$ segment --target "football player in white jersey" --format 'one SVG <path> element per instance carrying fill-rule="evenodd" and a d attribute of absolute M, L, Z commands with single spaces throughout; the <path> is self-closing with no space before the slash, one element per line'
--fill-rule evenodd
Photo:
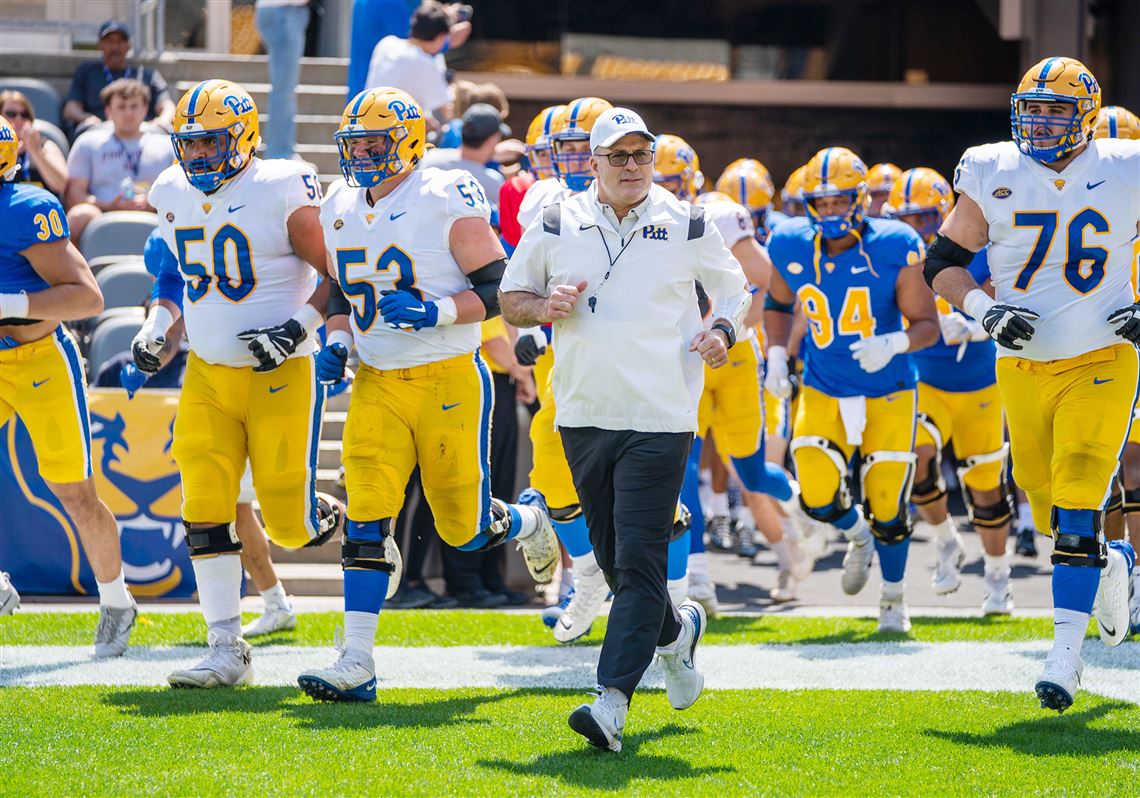
<path fill-rule="evenodd" d="M 1102 526 L 1103 511 L 1127 436 L 1137 395 L 1140 310 L 1132 292 L 1132 243 L 1140 226 L 1140 142 L 1093 138 L 1102 93 L 1094 76 L 1081 62 L 1068 57 L 1050 57 L 1033 66 L 1022 79 L 1011 101 L 1012 141 L 967 149 L 953 179 L 960 199 L 927 253 L 925 273 L 935 292 L 980 321 L 998 344 L 997 380 L 1007 415 L 1016 480 L 1028 494 L 1038 529 L 1050 528 L 1053 536 L 1054 643 L 1035 689 L 1043 707 L 1063 711 L 1073 704 L 1083 666 L 1079 653 L 1095 600 L 1101 639 L 1110 646 L 1122 642 L 1128 627 L 1128 574 L 1136 555 L 1125 541 L 1105 542 Z M 987 296 L 965 268 L 986 243 L 995 297 Z"/>
<path fill-rule="evenodd" d="M 342 377 L 349 350 L 355 342 L 362 363 L 354 381 L 343 445 L 350 518 L 342 544 L 346 636 L 334 665 L 301 673 L 297 682 L 308 695 L 321 700 L 375 701 L 376 671 L 372 655 L 379 611 L 398 586 L 402 564 L 393 534 L 408 478 L 417 464 L 441 539 L 462 550 L 484 550 L 517 539 L 530 572 L 537 582 L 549 582 L 558 562 L 558 547 L 541 494 L 532 491 L 529 503 L 510 505 L 491 497 L 489 470 L 490 422 L 494 397 L 490 373 L 479 352 L 481 320 L 499 314 L 497 289 L 506 264 L 505 253 L 489 222 L 491 208 L 478 182 L 467 171 L 416 168 L 424 153 L 426 132 L 423 111 L 412 97 L 397 89 L 380 87 L 361 92 L 347 104 L 336 137 L 344 179 L 334 182 L 319 212 L 336 284 L 330 286 L 328 346 L 319 357 L 321 380 L 334 383 Z"/>
<path fill-rule="evenodd" d="M 242 638 L 240 619 L 241 545 L 235 531 L 235 510 L 247 457 L 269 537 L 279 545 L 294 548 L 322 543 L 338 529 L 341 511 L 335 500 L 314 491 L 325 388 L 317 381 L 314 353 L 328 287 L 317 287 L 317 273 L 325 274 L 326 259 L 319 220 L 320 186 L 310 167 L 294 161 L 257 159 L 253 154 L 259 142 L 257 111 L 248 93 L 232 82 L 208 79 L 187 92 L 178 103 L 172 137 L 179 162 L 160 174 L 148 196 L 158 215 L 160 233 L 177 258 L 185 283 L 184 319 L 190 352 L 173 433 L 172 451 L 182 479 L 182 513 L 201 606 L 208 628 L 209 654 L 195 666 L 169 675 L 171 686 L 202 688 L 250 683 L 250 646 Z M 135 363 L 143 372 L 154 373 L 168 329 L 181 312 L 175 303 L 163 298 L 154 304 L 132 347 Z"/>

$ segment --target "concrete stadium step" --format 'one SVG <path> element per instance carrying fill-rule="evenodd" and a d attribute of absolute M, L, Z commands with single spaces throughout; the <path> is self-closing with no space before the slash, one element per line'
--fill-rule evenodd
<path fill-rule="evenodd" d="M 306 161 L 312 164 L 319 174 L 339 172 L 339 153 L 336 144 L 310 144 L 299 140 L 296 148 L 297 154 Z"/>
<path fill-rule="evenodd" d="M 168 82 L 174 81 L 195 83 L 212 78 L 222 78 L 236 82 L 248 88 L 249 83 L 269 83 L 267 56 L 222 55 L 182 50 L 165 52 L 156 65 Z M 338 58 L 301 58 L 301 68 L 303 79 L 312 83 L 340 87 L 342 111 L 347 73 L 348 59 Z"/>
<path fill-rule="evenodd" d="M 343 437 L 343 429 L 346 421 L 347 411 L 325 411 L 321 437 L 323 441 L 328 440 L 335 440 L 340 441 Z"/>
<path fill-rule="evenodd" d="M 298 113 L 310 115 L 341 115 L 345 106 L 344 85 L 301 84 L 296 88 Z M 268 83 L 249 82 L 242 85 L 248 91 L 259 109 L 268 109 L 268 95 L 270 87 Z M 177 96 L 193 88 L 200 81 L 188 80 L 179 80 L 176 85 Z"/>
<path fill-rule="evenodd" d="M 328 439 L 323 436 L 319 444 L 318 457 L 318 468 L 334 470 L 338 469 L 341 463 L 342 453 L 342 442 L 338 439 Z"/>
<path fill-rule="evenodd" d="M 335 147 L 333 136 L 339 127 L 341 118 L 340 114 L 299 114 L 295 117 L 297 141 L 306 143 L 319 144 L 331 144 Z M 266 113 L 260 113 L 258 121 L 264 130 L 270 122 L 270 116 Z M 338 172 L 334 164 L 333 172 Z"/>

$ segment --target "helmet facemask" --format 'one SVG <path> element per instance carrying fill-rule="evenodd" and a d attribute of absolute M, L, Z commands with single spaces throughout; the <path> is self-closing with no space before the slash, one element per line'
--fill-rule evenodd
<path fill-rule="evenodd" d="M 594 177 L 591 161 L 592 154 L 589 149 L 589 135 L 573 134 L 556 134 L 553 138 L 553 156 L 552 161 L 555 175 L 563 185 L 571 191 L 580 192 L 586 190 L 593 183 Z M 584 142 L 586 147 L 579 151 L 565 151 L 564 146 L 570 142 Z"/>
<path fill-rule="evenodd" d="M 205 193 L 215 191 L 227 180 L 238 174 L 246 165 L 238 149 L 238 142 L 245 130 L 241 122 L 236 122 L 228 128 L 219 130 L 208 130 L 197 124 L 184 124 L 180 130 L 171 136 L 178 161 L 191 185 Z M 212 141 L 216 147 L 213 155 L 193 158 L 187 157 L 188 145 L 203 141 Z"/>
<path fill-rule="evenodd" d="M 399 143 L 408 137 L 409 132 L 405 126 L 397 125 L 387 129 L 373 130 L 357 125 L 348 125 L 333 136 L 339 148 L 341 172 L 349 186 L 358 187 L 374 187 L 402 173 L 415 164 L 405 164 L 398 152 Z M 379 139 L 378 144 L 382 144 L 382 149 L 377 153 L 374 145 L 367 154 L 359 156 L 353 154 L 358 145 L 363 139 Z"/>
<path fill-rule="evenodd" d="M 813 193 L 804 192 L 804 204 L 806 215 L 823 237 L 829 239 L 841 239 L 860 227 L 863 222 L 865 191 L 858 187 L 850 189 L 821 189 Z M 831 215 L 821 215 L 816 209 L 816 201 L 823 198 L 842 196 L 849 198 L 849 206 L 844 212 Z"/>
<path fill-rule="evenodd" d="M 1011 100 L 1011 126 L 1012 136 L 1022 152 L 1044 163 L 1051 163 L 1062 159 L 1088 140 L 1082 125 L 1082 118 L 1093 105 L 1093 101 L 1088 99 L 1076 99 L 1057 94 L 1037 92 L 1014 93 Z M 1026 110 L 1030 104 L 1041 105 L 1063 104 L 1071 108 L 1068 117 L 1037 113 L 1030 113 Z M 1080 104 L 1087 104 L 1087 108 L 1081 108 Z"/>

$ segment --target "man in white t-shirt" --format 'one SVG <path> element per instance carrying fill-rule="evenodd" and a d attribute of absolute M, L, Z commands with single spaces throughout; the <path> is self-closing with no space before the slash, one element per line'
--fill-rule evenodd
<path fill-rule="evenodd" d="M 448 87 L 442 54 L 452 46 L 460 46 L 470 32 L 469 23 L 458 23 L 453 30 L 451 13 L 437 0 L 424 0 L 411 16 L 409 37 L 385 36 L 376 46 L 373 52 L 366 81 L 366 89 L 381 86 L 394 87 L 406 92 L 416 99 L 420 106 L 440 120 L 449 101 Z"/>

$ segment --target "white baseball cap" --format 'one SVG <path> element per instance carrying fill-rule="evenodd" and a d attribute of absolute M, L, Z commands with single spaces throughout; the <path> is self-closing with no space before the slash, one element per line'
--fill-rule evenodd
<path fill-rule="evenodd" d="M 590 134 L 590 146 L 591 150 L 601 147 L 607 147 L 611 146 L 627 134 L 634 133 L 643 135 L 651 142 L 655 141 L 655 136 L 649 132 L 642 118 L 635 112 L 626 108 L 617 107 L 610 110 L 595 121 Z"/>

